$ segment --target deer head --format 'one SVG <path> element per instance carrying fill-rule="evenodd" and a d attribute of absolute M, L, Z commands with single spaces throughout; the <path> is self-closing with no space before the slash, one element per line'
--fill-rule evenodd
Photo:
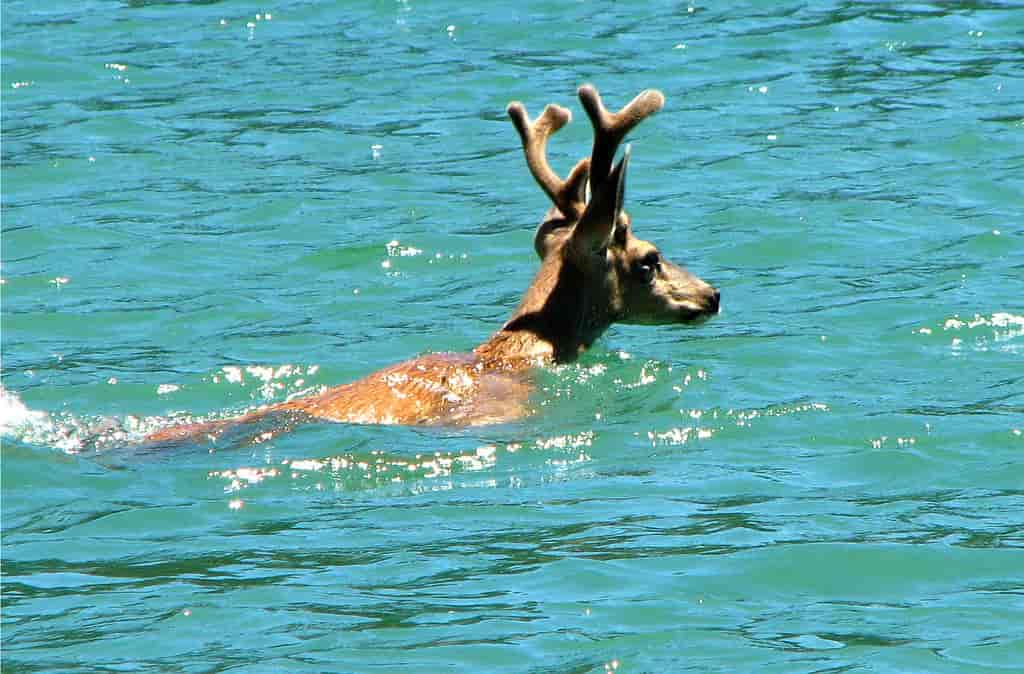
<path fill-rule="evenodd" d="M 664 105 L 664 96 L 656 90 L 646 90 L 615 114 L 606 109 L 595 87 L 584 84 L 577 93 L 595 131 L 591 157 L 580 160 L 563 181 L 550 167 L 546 158 L 546 144 L 549 137 L 572 119 L 569 110 L 550 104 L 532 123 L 523 104 L 513 101 L 507 110 L 520 136 L 530 172 L 553 203 L 535 236 L 535 248 L 542 261 L 541 269 L 506 329 L 522 325 L 551 334 L 543 337 L 555 343 L 556 359 L 563 360 L 584 348 L 613 322 L 649 324 L 696 323 L 719 313 L 719 290 L 666 259 L 655 245 L 634 236 L 631 217 L 624 211 L 625 185 L 630 156 L 629 145 L 617 164 L 612 165 L 620 143 L 633 128 Z M 579 344 L 571 344 L 573 334 Z"/>

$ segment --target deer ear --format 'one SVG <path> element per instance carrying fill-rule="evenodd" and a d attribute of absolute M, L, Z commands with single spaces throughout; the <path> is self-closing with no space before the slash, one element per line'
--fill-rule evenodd
<path fill-rule="evenodd" d="M 574 203 L 581 204 L 586 204 L 590 173 L 590 161 L 588 157 L 580 160 L 572 170 L 564 183 L 564 190 L 574 199 Z M 564 213 L 565 217 L 570 218 L 580 215 L 578 211 L 576 214 L 568 213 Z"/>
<path fill-rule="evenodd" d="M 627 144 L 625 148 L 623 156 L 613 170 L 610 178 L 614 180 L 616 185 L 616 194 L 614 211 L 613 226 L 617 223 L 624 207 L 624 203 L 626 179 L 626 175 L 631 154 L 631 145 Z"/>
<path fill-rule="evenodd" d="M 572 223 L 558 216 L 559 212 L 552 208 L 545 220 L 538 227 L 535 233 L 534 242 L 535 252 L 542 261 L 554 250 L 564 243 L 565 239 L 570 235 Z"/>
<path fill-rule="evenodd" d="M 574 229 L 573 238 L 577 249 L 584 253 L 597 253 L 610 244 L 621 212 L 624 204 L 625 180 L 631 149 L 627 146 L 624 156 L 599 186 L 592 185 L 591 197 L 582 216 Z"/>

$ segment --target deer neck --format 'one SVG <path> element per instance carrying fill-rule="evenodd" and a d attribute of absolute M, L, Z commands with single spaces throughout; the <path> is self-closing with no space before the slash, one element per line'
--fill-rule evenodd
<path fill-rule="evenodd" d="M 502 328 L 473 351 L 486 360 L 520 363 L 531 365 L 572 362 L 605 331 L 612 321 L 600 299 L 602 290 L 589 287 L 581 271 L 562 260 L 560 255 L 554 254 L 546 258 L 515 312 Z"/>

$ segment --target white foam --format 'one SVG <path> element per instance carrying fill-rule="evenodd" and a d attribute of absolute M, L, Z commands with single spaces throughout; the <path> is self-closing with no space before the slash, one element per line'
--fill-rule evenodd
<path fill-rule="evenodd" d="M 30 410 L 20 399 L 16 394 L 7 391 L 0 385 L 0 435 L 15 435 L 19 434 L 28 427 L 43 425 L 53 425 L 45 412 Z"/>

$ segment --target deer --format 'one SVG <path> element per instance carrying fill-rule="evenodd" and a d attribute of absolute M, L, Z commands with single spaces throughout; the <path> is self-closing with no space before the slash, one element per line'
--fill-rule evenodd
<path fill-rule="evenodd" d="M 547 161 L 547 139 L 571 121 L 571 111 L 552 103 L 533 121 L 520 101 L 511 102 L 506 109 L 520 138 L 528 170 L 552 204 L 536 230 L 533 244 L 541 264 L 517 308 L 503 326 L 469 353 L 430 353 L 381 369 L 358 380 L 314 394 L 263 407 L 235 418 L 166 427 L 151 434 L 145 440 L 156 443 L 209 439 L 214 442 L 225 430 L 273 415 L 286 417 L 277 430 L 288 430 L 301 421 L 324 421 L 360 424 L 471 426 L 512 422 L 530 414 L 529 398 L 533 389 L 531 371 L 576 360 L 614 323 L 656 325 L 701 323 L 720 312 L 720 290 L 665 258 L 657 246 L 636 236 L 623 202 L 631 149 L 628 144 L 618 162 L 613 164 L 621 142 L 637 125 L 663 108 L 665 97 L 659 90 L 646 89 L 617 112 L 608 111 L 594 85 L 579 86 L 578 98 L 594 129 L 591 156 L 580 159 L 563 180 Z"/>

